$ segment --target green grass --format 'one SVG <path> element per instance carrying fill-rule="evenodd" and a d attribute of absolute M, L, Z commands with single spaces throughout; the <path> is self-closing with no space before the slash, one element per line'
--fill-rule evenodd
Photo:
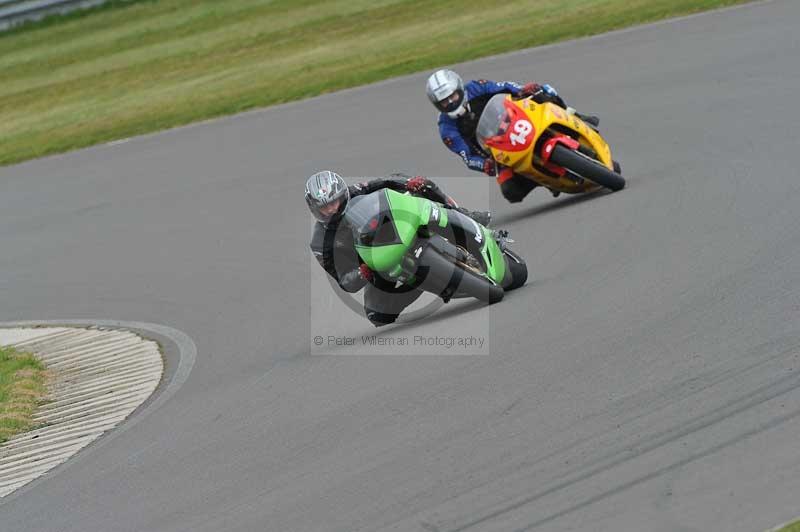
<path fill-rule="evenodd" d="M 18 352 L 12 349 L 0 347 L 0 444 L 14 435 L 29 429 L 33 427 L 32 417 L 36 408 L 40 404 L 45 393 L 45 369 L 41 362 L 30 355 Z"/>
<path fill-rule="evenodd" d="M 741 0 L 416 0 L 151 0 L 135 2 L 115 2 L 112 7 L 34 24 L 0 35 L 0 165 L 213 117 L 302 98 L 487 55 L 597 33 L 626 26 L 747 1 Z M 429 105 L 420 86 L 419 105 Z M 515 78 L 513 71 L 503 77 Z"/>
<path fill-rule="evenodd" d="M 779 529 L 777 532 L 800 532 L 800 521 L 798 521 Z"/>

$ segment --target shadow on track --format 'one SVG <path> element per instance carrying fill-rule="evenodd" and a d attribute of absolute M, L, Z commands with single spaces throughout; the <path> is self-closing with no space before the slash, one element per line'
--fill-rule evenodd
<path fill-rule="evenodd" d="M 399 332 L 410 329 L 422 323 L 427 324 L 434 323 L 477 310 L 488 306 L 486 303 L 478 300 L 474 300 L 465 303 L 454 301 L 455 305 L 448 304 L 447 308 L 434 313 L 421 320 L 403 321 L 403 315 L 401 314 L 397 322 L 392 325 L 374 329 L 371 332 L 376 335 L 381 335 Z"/>
<path fill-rule="evenodd" d="M 369 329 L 370 334 L 378 336 L 400 332 L 410 329 L 421 323 L 428 324 L 436 323 L 450 318 L 463 315 L 488 306 L 486 303 L 478 300 L 468 301 L 470 302 L 454 300 L 453 303 L 448 304 L 446 309 L 435 312 L 422 320 L 404 321 L 402 313 L 396 323 L 391 325 L 378 328 Z M 510 297 L 514 297 L 519 293 L 529 289 L 533 289 L 539 282 L 529 280 L 525 285 L 505 294 L 504 300 Z M 492 306 L 494 307 L 503 305 L 503 301 Z"/>
<path fill-rule="evenodd" d="M 592 192 L 568 197 L 568 198 L 533 207 L 529 209 L 504 214 L 500 214 L 493 219 L 492 226 L 499 227 L 503 224 L 508 224 L 528 218 L 537 216 L 569 207 L 597 198 L 612 194 L 612 192 L 603 189 Z"/>
<path fill-rule="evenodd" d="M 398 322 L 378 328 L 371 326 L 359 331 L 348 331 L 345 336 L 357 338 L 363 336 L 390 336 L 401 332 L 410 330 L 420 325 L 426 325 L 446 320 L 466 314 L 488 306 L 485 302 L 477 300 L 453 300 L 453 303 L 446 304 L 446 308 L 442 309 L 431 314 L 422 319 L 403 321 L 403 314 L 400 315 Z M 507 298 L 526 297 L 521 293 L 535 288 L 553 279 L 529 278 L 525 285 L 505 294 L 504 300 L 494 305 L 500 309 Z M 295 349 L 288 349 L 286 357 L 279 357 L 280 361 L 300 357 L 314 356 L 306 339 L 303 339 L 302 344 Z M 326 354 L 341 352 L 347 350 L 349 346 L 330 346 L 326 348 Z M 259 379 L 263 378 L 270 370 L 266 370 Z M 348 353 L 340 353 L 344 356 Z"/>

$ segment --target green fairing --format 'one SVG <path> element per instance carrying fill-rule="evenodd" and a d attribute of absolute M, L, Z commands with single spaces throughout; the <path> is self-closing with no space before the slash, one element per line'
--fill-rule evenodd
<path fill-rule="evenodd" d="M 493 237 L 492 232 L 484 227 L 483 230 L 485 244 L 481 251 L 482 258 L 487 267 L 487 276 L 498 284 L 502 284 L 506 272 L 505 261 L 503 254 Z"/>
<path fill-rule="evenodd" d="M 400 244 L 391 244 L 393 245 L 371 246 L 366 246 L 356 245 L 357 251 L 363 261 L 371 270 L 381 272 L 392 270 L 400 261 L 407 249 L 407 246 Z"/>
<path fill-rule="evenodd" d="M 409 246 L 414 242 L 419 227 L 428 223 L 431 210 L 431 203 L 429 200 L 406 194 L 402 194 L 392 190 L 387 189 L 385 190 L 397 231 L 404 245 Z"/>
<path fill-rule="evenodd" d="M 395 228 L 399 238 L 402 243 L 370 246 L 356 245 L 356 250 L 368 267 L 375 271 L 382 272 L 391 270 L 401 262 L 403 256 L 416 239 L 416 235 L 419 227 L 427 224 L 431 210 L 431 203 L 427 200 L 385 189 L 384 192 L 388 201 Z"/>
<path fill-rule="evenodd" d="M 393 221 L 400 243 L 377 245 L 356 245 L 356 250 L 369 269 L 380 272 L 397 272 L 404 256 L 416 239 L 419 227 L 429 223 L 433 204 L 428 200 L 386 189 L 383 192 L 386 196 Z M 481 226 L 484 244 L 480 251 L 488 277 L 498 284 L 502 284 L 506 271 L 505 260 L 502 252 L 493 237 L 491 230 Z M 439 206 L 439 224 L 442 228 L 448 224 L 447 210 Z"/>

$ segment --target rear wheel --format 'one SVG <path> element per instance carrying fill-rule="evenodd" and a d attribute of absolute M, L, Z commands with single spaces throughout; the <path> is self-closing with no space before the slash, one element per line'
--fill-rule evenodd
<path fill-rule="evenodd" d="M 559 144 L 553 150 L 550 160 L 555 165 L 560 166 L 578 175 L 612 191 L 617 191 L 625 188 L 625 180 L 618 174 L 604 166 L 603 164 L 583 154 Z"/>

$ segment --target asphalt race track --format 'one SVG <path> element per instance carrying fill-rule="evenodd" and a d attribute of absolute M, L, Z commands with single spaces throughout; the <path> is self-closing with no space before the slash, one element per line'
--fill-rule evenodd
<path fill-rule="evenodd" d="M 425 73 L 337 94 L 0 169 L 0 320 L 102 318 L 163 324 L 187 333 L 198 347 L 195 366 L 180 390 L 119 437 L 105 438 L 47 476 L 0 503 L 2 532 L 432 531 L 760 531 L 800 515 L 800 238 L 798 165 L 800 116 L 800 2 L 776 0 L 489 59 L 457 67 L 467 77 L 549 81 L 578 109 L 596 113 L 629 182 L 622 193 L 553 199 L 541 189 L 521 205 L 506 204 L 492 181 L 476 173 L 442 183 L 468 207 L 487 197 L 499 226 L 510 230 L 532 273 L 528 286 L 492 308 L 453 302 L 423 323 L 408 323 L 380 332 L 381 337 L 486 334 L 487 354 L 480 356 L 311 356 L 313 335 L 359 336 L 376 331 L 333 298 L 307 248 L 310 220 L 301 194 L 304 177 L 325 166 L 347 175 L 378 175 L 395 170 L 438 176 L 465 176 L 461 162 L 441 146 L 424 92 Z"/>

